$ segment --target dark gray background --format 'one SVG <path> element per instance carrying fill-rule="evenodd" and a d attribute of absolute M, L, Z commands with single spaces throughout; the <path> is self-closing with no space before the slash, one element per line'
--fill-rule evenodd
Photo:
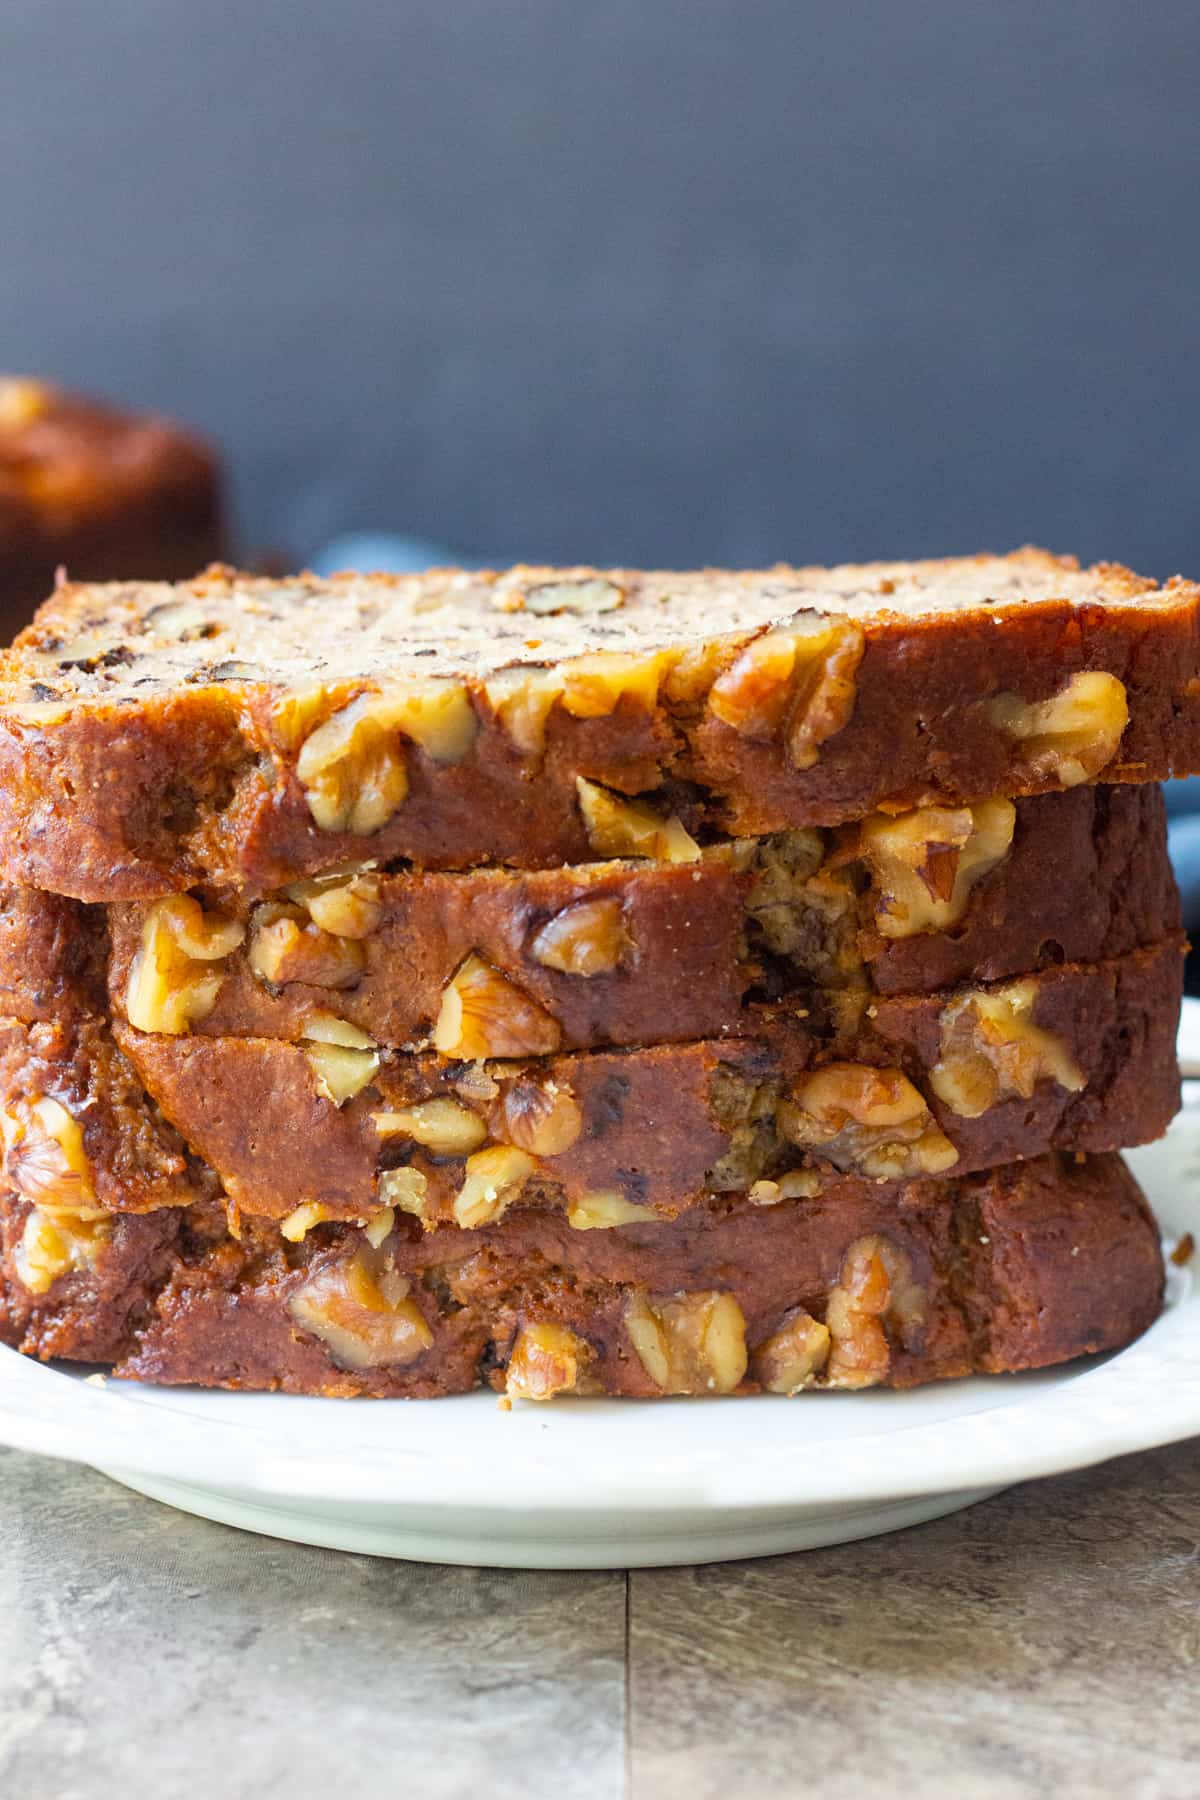
<path fill-rule="evenodd" d="M 935 552 L 1035 539 L 1165 572 L 1200 571 L 1200 16 L 1195 0 L 879 0 L 810 5 L 801 0 L 191 0 L 0 0 L 0 366 L 46 372 L 190 415 L 229 448 L 243 532 L 305 552 L 349 526 L 402 525 L 489 557 L 741 562 Z"/>

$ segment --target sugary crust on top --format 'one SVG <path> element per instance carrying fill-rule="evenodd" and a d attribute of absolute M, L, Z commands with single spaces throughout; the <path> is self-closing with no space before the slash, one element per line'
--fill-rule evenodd
<path fill-rule="evenodd" d="M 580 780 L 640 801 L 700 839 L 844 822 L 876 810 L 1047 792 L 1091 781 L 1141 782 L 1200 769 L 1200 590 L 1180 580 L 1159 589 L 1124 570 L 1079 568 L 1032 550 L 1008 558 L 846 570 L 662 576 L 548 570 L 261 583 L 220 571 L 184 588 L 63 589 L 0 664 L 0 876 L 88 901 L 146 898 L 206 882 L 259 892 L 362 859 L 450 870 L 493 862 L 534 869 L 602 857 L 581 807 Z M 562 610 L 563 590 L 588 594 L 590 611 Z M 556 611 L 529 611 L 549 589 Z"/>
<path fill-rule="evenodd" d="M 673 649 L 785 627 L 815 613 L 853 619 L 868 628 L 956 621 L 972 615 L 1009 621 L 1031 607 L 1054 605 L 1172 610 L 1195 601 L 1196 588 L 1178 579 L 1162 587 L 1114 563 L 1081 569 L 1076 559 L 1029 548 L 1004 556 L 744 571 L 657 571 L 519 566 L 503 572 L 438 569 L 415 575 L 353 574 L 263 580 L 218 567 L 192 582 L 66 585 L 47 601 L 0 665 L 0 700 L 36 701 L 35 685 L 53 688 L 62 700 L 102 703 L 217 680 L 239 692 L 392 677 L 478 679 L 515 665 L 538 668 L 594 651 Z M 595 611 L 541 610 L 560 591 L 563 599 L 580 592 Z"/>

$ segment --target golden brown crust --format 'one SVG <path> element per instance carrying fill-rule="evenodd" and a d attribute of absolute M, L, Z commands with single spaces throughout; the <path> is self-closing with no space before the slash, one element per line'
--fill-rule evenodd
<path fill-rule="evenodd" d="M 973 1170 L 1055 1150 L 1112 1150 L 1161 1135 L 1179 1103 L 1175 1043 L 1184 945 L 1177 941 L 1092 967 L 1064 966 L 1014 984 L 837 1006 L 825 1018 L 791 1016 L 776 1008 L 752 1009 L 750 1035 L 635 1051 L 545 1057 L 529 1063 L 479 1065 L 364 1051 L 356 1093 L 336 1106 L 308 1047 L 275 1040 L 153 1036 L 117 1025 L 116 1038 L 162 1111 L 245 1211 L 277 1217 L 311 1203 L 338 1217 L 365 1217 L 381 1206 L 380 1172 L 406 1164 L 420 1173 L 417 1209 L 425 1219 L 464 1218 L 462 1194 L 472 1171 L 469 1155 L 491 1144 L 509 1144 L 532 1155 L 513 1177 L 551 1205 L 578 1207 L 599 1191 L 671 1215 L 713 1191 L 738 1191 L 796 1169 L 842 1167 L 877 1175 Z M 457 1102 L 483 1121 L 476 1142 L 449 1146 L 410 1110 L 433 1098 Z M 564 1144 L 555 1135 L 564 1094 L 580 1114 Z M 544 1154 L 526 1120 L 555 1114 Z"/>
<path fill-rule="evenodd" d="M 0 628 L 6 638 L 28 620 L 35 607 L 53 590 L 56 570 L 66 566 L 75 578 L 104 582 L 133 572 L 161 580 L 186 579 L 221 554 L 222 534 L 218 463 L 214 451 L 195 434 L 161 417 L 133 414 L 37 381 L 0 377 Z"/>
<path fill-rule="evenodd" d="M 463 1391 L 482 1382 L 541 1397 L 566 1389 L 627 1395 L 884 1384 L 901 1387 L 971 1372 L 1035 1368 L 1126 1343 L 1151 1323 L 1161 1302 L 1163 1271 L 1156 1229 L 1134 1181 L 1116 1156 L 1070 1162 L 1050 1157 L 983 1175 L 893 1188 L 846 1180 L 835 1197 L 768 1208 L 706 1206 L 675 1222 L 578 1233 L 553 1213 L 523 1208 L 491 1228 L 424 1232 L 404 1217 L 373 1245 L 360 1230 L 326 1225 L 296 1245 L 247 1220 L 240 1241 L 226 1237 L 211 1211 L 122 1221 L 94 1269 L 66 1276 L 41 1297 L 24 1292 L 15 1260 L 25 1221 L 22 1204 L 0 1200 L 7 1253 L 0 1285 L 0 1332 L 31 1355 L 121 1359 L 118 1374 L 140 1380 L 341 1395 L 432 1395 Z M 794 1354 L 798 1320 L 814 1347 L 803 1364 Z M 172 1220 L 171 1239 L 148 1244 L 157 1219 Z"/>
<path fill-rule="evenodd" d="M 1159 588 L 1110 565 L 1082 572 L 1070 561 L 1025 551 L 1012 558 L 741 575 L 572 571 L 252 583 L 219 571 L 179 592 L 142 587 L 63 590 L 0 666 L 0 869 L 9 879 L 94 901 L 142 898 L 206 882 L 264 890 L 365 857 L 451 869 L 490 861 L 542 868 L 595 854 L 576 799 L 578 778 L 643 797 L 691 831 L 753 834 L 859 818 L 874 809 L 1038 793 L 1091 780 L 1139 782 L 1200 768 L 1200 591 L 1180 580 Z M 528 611 L 531 594 L 599 586 L 622 594 L 620 606 L 592 616 Z M 745 670 L 743 659 L 769 640 L 787 653 Z M 308 748 L 334 720 L 334 738 Z"/>

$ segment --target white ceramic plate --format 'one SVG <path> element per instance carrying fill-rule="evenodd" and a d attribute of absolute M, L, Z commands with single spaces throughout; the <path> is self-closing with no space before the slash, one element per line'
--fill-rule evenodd
<path fill-rule="evenodd" d="M 92 1465 L 159 1500 L 246 1529 L 349 1550 L 443 1562 L 526 1567 L 623 1567 L 763 1555 L 863 1537 L 944 1514 L 1017 1481 L 1057 1473 L 1200 1433 L 1200 1291 L 1191 1266 L 1170 1269 L 1167 1307 L 1150 1332 L 1123 1353 L 1033 1375 L 972 1379 L 906 1393 L 810 1394 L 788 1402 L 770 1398 L 657 1402 L 563 1401 L 502 1411 L 490 1393 L 440 1401 L 356 1402 L 159 1389 L 87 1378 L 0 1350 L 0 1442 Z M 1168 1246 L 1189 1230 L 1200 1240 L 1200 1082 L 1166 1140 L 1129 1158 L 1156 1207 Z M 1186 1032 L 1200 1028 L 1200 1003 L 1191 1002 Z"/>

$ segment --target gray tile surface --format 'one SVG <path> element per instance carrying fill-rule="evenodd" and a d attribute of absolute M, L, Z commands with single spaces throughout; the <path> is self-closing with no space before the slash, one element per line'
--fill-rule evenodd
<path fill-rule="evenodd" d="M 888 1539 L 755 1563 L 622 1574 L 529 1574 L 428 1567 L 354 1557 L 260 1539 L 173 1513 L 83 1470 L 0 1452 L 0 1792 L 6 1800 L 251 1800 L 476 1800 L 765 1800 L 901 1794 L 908 1800 L 1194 1800 L 1200 1793 L 1200 1441 L 1004 1495 L 969 1512 Z"/>

